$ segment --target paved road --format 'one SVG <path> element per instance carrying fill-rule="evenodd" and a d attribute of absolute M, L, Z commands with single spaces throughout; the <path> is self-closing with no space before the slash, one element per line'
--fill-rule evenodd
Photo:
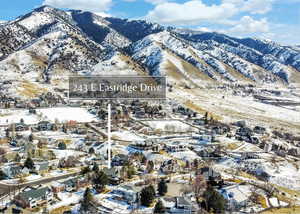
<path fill-rule="evenodd" d="M 50 177 L 33 181 L 25 182 L 27 183 L 17 184 L 9 184 L 1 183 L 0 181 L 0 195 L 3 195 L 8 194 L 13 191 L 15 191 L 19 189 L 27 186 L 31 186 L 48 183 L 52 181 L 54 181 L 64 179 L 79 174 L 79 172 L 72 172 L 74 173 L 70 173 L 58 176 L 52 177 Z"/>

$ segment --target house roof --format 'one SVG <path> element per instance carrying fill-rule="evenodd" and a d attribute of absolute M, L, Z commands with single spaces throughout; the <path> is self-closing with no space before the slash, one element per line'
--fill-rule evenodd
<path fill-rule="evenodd" d="M 228 200 L 228 199 L 233 198 L 236 202 L 241 203 L 247 200 L 248 200 L 248 198 L 251 194 L 251 192 L 249 188 L 249 186 L 243 185 L 236 185 L 232 186 L 226 187 L 221 190 L 221 194 Z"/>
<path fill-rule="evenodd" d="M 107 169 L 109 168 L 104 168 L 103 171 L 106 175 L 114 177 L 115 176 L 117 176 L 118 172 L 119 171 L 115 168 L 113 168 Z"/>
<path fill-rule="evenodd" d="M 35 168 L 39 171 L 41 171 L 48 170 L 49 164 L 49 162 L 40 162 L 42 163 L 37 163 L 35 164 L 37 168 Z"/>
<path fill-rule="evenodd" d="M 163 203 L 166 208 L 170 208 L 175 207 L 176 203 L 176 199 L 175 198 L 163 197 L 165 198 L 161 198 L 162 203 Z"/>
<path fill-rule="evenodd" d="M 123 185 L 119 187 L 118 190 L 124 191 L 130 193 L 136 193 L 140 190 L 139 189 L 134 187 L 135 186 Z"/>
<path fill-rule="evenodd" d="M 190 206 L 193 204 L 185 198 L 183 197 L 177 197 L 176 200 L 177 204 L 183 205 L 186 206 Z"/>
<path fill-rule="evenodd" d="M 79 178 L 75 177 L 68 179 L 63 181 L 62 184 L 69 186 L 73 186 L 77 181 Z"/>
<path fill-rule="evenodd" d="M 204 167 L 200 169 L 200 173 L 206 177 L 206 178 L 213 177 L 218 177 L 222 175 L 218 172 L 217 172 L 211 168 L 209 167 Z"/>
<path fill-rule="evenodd" d="M 12 166 L 8 166 L 8 169 L 13 176 L 20 174 L 22 171 L 22 167 L 19 165 L 10 165 Z"/>
<path fill-rule="evenodd" d="M 22 192 L 19 196 L 24 200 L 26 201 L 30 201 L 32 199 L 38 198 L 42 197 L 46 195 L 47 191 L 49 191 L 49 188 L 47 187 L 42 187 L 44 188 L 35 189 L 33 188 L 27 191 Z"/>

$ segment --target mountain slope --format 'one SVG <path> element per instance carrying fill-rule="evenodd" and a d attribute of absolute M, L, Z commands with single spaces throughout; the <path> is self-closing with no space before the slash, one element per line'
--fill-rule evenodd
<path fill-rule="evenodd" d="M 239 39 L 216 33 L 208 33 L 164 27 L 157 24 L 138 20 L 128 20 L 109 17 L 105 18 L 92 13 L 75 10 L 66 11 L 44 6 L 16 19 L 0 25 L 0 74 L 3 79 L 32 81 L 49 88 L 54 85 L 58 87 L 61 77 L 67 78 L 69 74 L 96 74 L 103 73 L 155 75 L 167 75 L 173 82 L 186 87 L 201 87 L 207 84 L 229 84 L 234 83 L 263 85 L 267 84 L 300 86 L 300 53 L 298 47 L 283 46 L 273 42 L 249 38 L 245 39 Z"/>

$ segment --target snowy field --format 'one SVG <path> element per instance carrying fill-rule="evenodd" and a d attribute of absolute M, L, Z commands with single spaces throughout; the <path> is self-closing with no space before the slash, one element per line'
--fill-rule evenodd
<path fill-rule="evenodd" d="M 190 161 L 190 162 L 194 160 L 195 159 L 199 159 L 199 157 L 195 152 L 191 151 L 186 151 L 182 152 L 176 152 L 170 153 L 171 156 L 178 159 L 186 161 Z"/>
<path fill-rule="evenodd" d="M 78 157 L 78 156 L 86 154 L 83 152 L 71 150 L 53 150 L 54 154 L 55 154 L 56 158 L 60 159 L 64 158 L 68 158 L 70 156 Z"/>
<path fill-rule="evenodd" d="M 61 200 L 60 202 L 53 205 L 54 206 L 49 206 L 48 209 L 51 210 L 61 207 L 65 206 L 69 206 L 70 204 L 74 204 L 79 203 L 79 202 L 81 198 L 81 196 L 74 193 L 70 193 L 60 192 L 57 194 L 59 199 Z"/>
<path fill-rule="evenodd" d="M 143 140 L 145 139 L 137 135 L 136 134 L 129 131 L 119 131 L 117 132 L 112 132 L 112 137 L 118 139 L 126 141 L 136 141 Z"/>
<path fill-rule="evenodd" d="M 166 121 L 161 120 L 163 121 L 143 121 L 144 123 L 148 125 L 152 128 L 157 130 L 159 129 L 163 131 L 181 132 L 185 132 L 190 130 L 193 129 L 190 125 L 189 127 L 189 125 L 177 120 L 164 120 Z"/>
<path fill-rule="evenodd" d="M 240 167 L 248 168 L 245 166 L 247 166 L 253 170 L 255 170 L 258 175 L 262 172 L 267 172 L 270 176 L 269 182 L 277 185 L 296 190 L 300 191 L 300 171 L 297 166 L 300 162 L 296 163 L 292 164 L 292 163 L 286 160 L 279 162 L 273 163 L 268 160 L 260 159 L 255 159 L 249 160 L 239 163 L 236 161 L 230 158 L 223 161 L 214 166 L 219 167 L 225 169 L 237 169 Z"/>
<path fill-rule="evenodd" d="M 181 103 L 187 103 L 192 109 L 196 109 L 204 114 L 206 111 L 214 113 L 215 117 L 227 123 L 233 122 L 237 120 L 246 120 L 251 125 L 262 125 L 268 127 L 277 127 L 281 128 L 284 127 L 290 131 L 295 130 L 293 131 L 299 132 L 300 120 L 300 111 L 296 109 L 291 109 L 279 106 L 272 105 L 256 101 L 253 97 L 249 96 L 242 97 L 224 93 L 220 93 L 220 91 L 214 90 L 200 90 L 196 89 L 187 91 L 185 90 L 179 89 L 169 94 L 169 97 L 174 99 Z"/>
<path fill-rule="evenodd" d="M 40 113 L 39 112 L 47 118 L 47 120 L 49 120 L 53 122 L 56 120 L 54 119 L 58 119 L 60 122 L 73 120 L 79 122 L 86 122 L 97 121 L 98 119 L 93 115 L 89 113 L 86 109 L 82 108 L 62 107 L 60 108 L 55 108 L 41 109 L 36 112 Z"/>
<path fill-rule="evenodd" d="M 38 109 L 36 114 L 30 114 L 28 110 L 23 109 L 17 110 L 1 109 L 0 112 L 0 125 L 7 125 L 11 123 L 19 123 L 22 118 L 26 124 L 36 124 L 40 121 L 45 120 L 53 122 L 55 122 L 56 118 L 59 122 L 64 122 L 72 120 L 74 121 L 81 122 L 87 122 L 98 121 L 98 120 L 94 115 L 90 114 L 87 110 L 83 108 L 61 107 L 55 107 L 53 108 Z"/>

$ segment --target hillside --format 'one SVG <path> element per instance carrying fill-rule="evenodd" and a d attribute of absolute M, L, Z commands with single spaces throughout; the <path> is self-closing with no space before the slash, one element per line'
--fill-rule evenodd
<path fill-rule="evenodd" d="M 244 118 L 248 114 L 247 103 L 254 101 L 252 95 L 261 94 L 263 90 L 270 90 L 276 94 L 281 93 L 284 98 L 297 102 L 300 96 L 298 91 L 293 90 L 300 86 L 300 52 L 299 47 L 284 46 L 274 42 L 252 38 L 235 38 L 222 34 L 172 28 L 141 20 L 131 20 L 108 17 L 102 17 L 96 14 L 75 10 L 66 11 L 44 6 L 14 20 L 0 24 L 0 85 L 3 94 L 24 99 L 36 98 L 41 94 L 49 91 L 55 93 L 61 89 L 68 89 L 68 76 L 76 74 L 87 75 L 99 74 L 103 75 L 167 75 L 169 83 L 176 89 L 169 96 L 184 103 L 188 102 L 181 96 L 202 100 L 197 104 L 204 111 L 214 111 L 219 115 L 227 117 Z M 216 108 L 210 104 L 217 102 L 221 90 L 224 95 L 247 96 L 248 101 L 242 101 L 232 97 L 224 103 Z M 267 106 L 254 107 L 254 111 L 268 114 Z M 257 89 L 247 90 L 233 86 L 254 85 Z M 242 102 L 246 104 L 245 108 L 236 109 L 236 102 Z M 203 88 L 214 88 L 219 90 L 206 92 Z M 256 114 L 248 117 L 259 119 L 264 119 Z M 215 100 L 208 100 L 216 94 Z M 299 113 L 296 107 L 292 111 L 296 110 L 295 114 Z M 269 116 L 263 120 L 270 120 Z M 280 121 L 284 124 L 288 121 Z M 294 117 L 292 112 L 290 118 Z"/>

